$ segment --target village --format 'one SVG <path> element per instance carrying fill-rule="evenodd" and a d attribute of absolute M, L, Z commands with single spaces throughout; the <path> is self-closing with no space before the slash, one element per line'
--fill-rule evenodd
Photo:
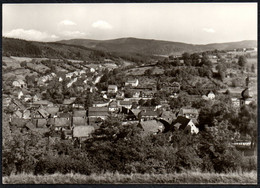
<path fill-rule="evenodd" d="M 110 60 L 105 60 L 104 64 L 86 66 L 81 62 L 76 62 L 67 64 L 59 65 L 59 71 L 49 71 L 38 78 L 29 77 L 13 80 L 8 89 L 13 88 L 13 92 L 8 95 L 3 93 L 3 111 L 9 119 L 11 130 L 20 130 L 21 132 L 34 131 L 42 135 L 47 135 L 53 139 L 68 139 L 75 141 L 82 142 L 91 136 L 91 133 L 98 129 L 101 124 L 110 117 L 115 117 L 119 119 L 122 124 L 141 125 L 144 134 L 155 134 L 175 129 L 183 130 L 188 133 L 195 134 L 199 133 L 198 122 L 200 107 L 194 108 L 190 104 L 173 108 L 169 101 L 178 98 L 182 93 L 182 84 L 176 81 L 171 82 L 160 79 L 153 83 L 152 81 L 144 81 L 143 76 L 148 74 L 148 78 L 152 76 L 147 70 L 139 75 L 127 75 L 122 79 L 118 85 L 114 84 L 108 84 L 104 87 L 100 83 L 105 76 L 111 74 L 118 66 Z M 232 93 L 228 93 L 230 95 L 233 107 L 239 109 L 243 104 L 248 105 L 257 99 L 249 94 L 249 75 L 243 85 L 244 88 Z M 56 87 L 55 82 L 63 83 L 63 87 L 68 89 L 72 88 L 80 95 L 61 99 L 58 95 L 57 103 L 46 99 L 46 87 Z M 208 86 L 201 89 L 204 93 L 200 94 L 187 95 L 193 101 L 197 101 L 202 100 L 215 102 L 219 95 L 227 94 L 227 90 L 219 87 L 214 87 Z M 213 63 L 212 72 L 216 71 L 216 66 L 220 60 L 216 55 L 209 55 L 210 59 Z M 31 67 L 34 71 L 39 62 L 35 62 L 20 63 L 26 68 Z M 86 101 L 80 99 L 89 95 L 93 96 L 86 106 Z M 227 52 L 222 58 L 232 58 L 232 53 Z M 121 70 L 137 69 L 138 67 L 131 66 Z M 169 57 L 174 61 L 182 56 Z M 41 61 L 41 65 L 46 65 L 48 70 L 48 63 Z M 161 93 L 168 93 L 167 97 L 161 97 Z M 35 87 L 44 88 L 39 92 Z M 244 141 L 245 146 L 251 143 L 248 141 Z M 180 64 L 184 64 L 184 60 L 180 60 Z M 38 92 L 33 94 L 29 90 Z M 74 70 L 69 67 L 73 64 Z M 230 74 L 226 73 L 228 79 Z M 139 67 L 148 67 L 142 65 Z M 239 50 L 234 50 L 235 53 Z"/>

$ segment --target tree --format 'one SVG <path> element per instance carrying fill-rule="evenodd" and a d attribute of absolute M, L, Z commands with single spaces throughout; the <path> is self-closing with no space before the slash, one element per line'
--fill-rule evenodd
<path fill-rule="evenodd" d="M 239 56 L 238 63 L 238 65 L 242 68 L 244 68 L 247 63 L 247 58 L 244 56 Z"/>
<path fill-rule="evenodd" d="M 184 60 L 184 64 L 187 66 L 190 66 L 191 65 L 191 61 L 190 54 L 186 52 L 182 54 L 182 59 Z"/>
<path fill-rule="evenodd" d="M 253 63 L 251 67 L 251 72 L 255 73 L 255 65 Z"/>
<path fill-rule="evenodd" d="M 147 76 L 151 76 L 153 72 L 152 69 L 147 69 L 146 71 L 145 69 L 144 75 Z"/>

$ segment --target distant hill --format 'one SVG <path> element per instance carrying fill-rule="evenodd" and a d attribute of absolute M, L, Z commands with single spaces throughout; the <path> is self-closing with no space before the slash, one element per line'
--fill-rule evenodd
<path fill-rule="evenodd" d="M 80 39 L 76 39 L 57 41 L 57 43 L 82 46 L 93 49 L 101 50 L 109 52 L 126 53 L 134 53 L 150 55 L 160 55 L 181 54 L 184 52 L 195 52 L 211 50 L 217 49 L 220 50 L 227 50 L 237 48 L 242 48 L 257 47 L 257 41 L 253 40 L 249 40 L 237 42 L 222 43 L 218 43 L 202 45 L 197 45 L 178 42 L 163 41 L 157 40 L 144 39 L 130 38 L 119 38 L 121 39 L 105 40 L 98 40 Z"/>
<path fill-rule="evenodd" d="M 13 56 L 36 57 L 55 58 L 78 59 L 82 59 L 87 60 L 95 50 L 86 48 L 87 47 L 81 46 L 76 46 L 59 43 L 47 42 L 41 42 L 29 41 L 11 38 L 2 37 L 2 55 L 5 56 Z"/>

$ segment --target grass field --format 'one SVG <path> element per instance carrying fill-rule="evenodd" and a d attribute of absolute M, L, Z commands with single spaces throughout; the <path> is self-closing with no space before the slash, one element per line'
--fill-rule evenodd
<path fill-rule="evenodd" d="M 116 173 L 107 173 L 99 175 L 97 174 L 93 174 L 88 176 L 79 174 L 69 174 L 63 175 L 58 173 L 51 175 L 46 175 L 36 176 L 29 174 L 12 175 L 7 177 L 3 177 L 3 183 L 6 184 L 112 184 L 110 183 L 121 184 L 125 183 L 131 184 L 135 183 L 142 184 L 147 184 L 145 183 L 154 184 L 205 184 L 257 184 L 257 172 L 237 173 L 219 174 L 213 173 L 185 172 L 187 173 L 165 174 L 132 174 L 128 175 Z"/>

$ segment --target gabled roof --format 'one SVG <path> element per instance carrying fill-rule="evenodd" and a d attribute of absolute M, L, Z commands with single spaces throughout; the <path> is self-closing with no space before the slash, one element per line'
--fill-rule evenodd
<path fill-rule="evenodd" d="M 184 130 L 188 124 L 188 123 L 192 120 L 185 117 L 179 116 L 177 118 L 172 124 L 173 128 L 172 126 L 173 129 L 176 128 L 180 130 Z"/>
<path fill-rule="evenodd" d="M 189 113 L 187 114 L 198 114 L 199 113 L 197 109 L 193 108 L 181 108 L 179 113 L 185 114 Z"/>
<path fill-rule="evenodd" d="M 69 127 L 71 123 L 69 119 L 68 121 L 68 118 L 55 118 L 54 122 L 54 126 L 57 127 Z"/>
<path fill-rule="evenodd" d="M 44 118 L 46 118 L 50 115 L 49 114 L 46 110 L 41 108 L 40 110 L 39 108 L 37 112 Z"/>
<path fill-rule="evenodd" d="M 134 83 L 138 81 L 138 79 L 134 79 L 130 78 L 127 80 L 127 83 Z"/>
<path fill-rule="evenodd" d="M 108 89 L 117 89 L 117 85 L 108 85 Z"/>
<path fill-rule="evenodd" d="M 22 110 L 25 110 L 25 106 L 19 101 L 15 99 L 14 98 L 12 102 Z"/>
<path fill-rule="evenodd" d="M 95 130 L 93 126 L 76 126 L 78 127 L 74 127 L 73 132 L 73 137 L 79 137 L 77 138 L 87 137 Z"/>
<path fill-rule="evenodd" d="M 120 101 L 119 104 L 122 105 L 132 105 L 132 102 L 130 101 Z"/>
<path fill-rule="evenodd" d="M 68 105 L 73 104 L 73 102 L 76 100 L 72 99 L 64 99 L 63 103 L 64 105 Z"/>
<path fill-rule="evenodd" d="M 47 100 L 41 100 L 33 102 L 33 104 L 38 105 L 48 105 L 53 104 L 53 103 Z"/>
<path fill-rule="evenodd" d="M 133 114 L 137 117 L 138 117 L 138 114 L 142 111 L 139 109 L 131 109 L 130 112 L 131 110 Z"/>
<path fill-rule="evenodd" d="M 32 130 L 36 128 L 34 124 L 30 121 L 28 121 L 25 126 L 29 129 Z"/>
<path fill-rule="evenodd" d="M 115 101 L 113 101 L 109 103 L 109 108 L 113 108 L 118 107 L 117 102 Z"/>
<path fill-rule="evenodd" d="M 161 133 L 162 132 L 164 128 L 164 125 L 160 122 L 156 120 L 152 120 L 150 121 L 144 121 L 140 122 L 141 125 L 145 133 L 158 133 L 160 129 Z"/>

